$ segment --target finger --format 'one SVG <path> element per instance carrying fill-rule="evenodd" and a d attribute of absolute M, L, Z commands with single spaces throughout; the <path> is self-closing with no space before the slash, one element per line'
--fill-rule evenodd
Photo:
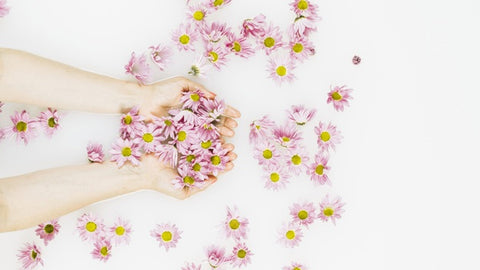
<path fill-rule="evenodd" d="M 237 158 L 237 154 L 236 154 L 233 152 L 229 152 L 227 155 L 230 161 L 232 161 L 236 159 Z"/>
<path fill-rule="evenodd" d="M 223 117 L 223 119 L 221 123 L 223 125 L 232 129 L 237 127 L 238 125 L 237 121 L 236 121 L 233 119 L 229 117 Z"/>
<path fill-rule="evenodd" d="M 232 162 L 228 162 L 225 166 L 224 172 L 225 172 L 229 171 L 233 169 L 234 165 Z"/>
<path fill-rule="evenodd" d="M 227 143 L 223 145 L 223 148 L 229 151 L 229 152 L 234 150 L 234 148 L 235 148 L 233 144 Z"/>
<path fill-rule="evenodd" d="M 222 126 L 220 127 L 219 128 L 219 132 L 222 136 L 231 137 L 235 134 L 233 130 L 227 127 L 223 126 Z"/>
<path fill-rule="evenodd" d="M 241 115 L 240 111 L 232 107 L 227 105 L 227 106 L 224 111 L 223 115 L 229 117 L 235 118 L 239 118 Z"/>
<path fill-rule="evenodd" d="M 204 94 L 206 98 L 212 99 L 216 97 L 216 94 L 212 92 L 207 90 L 204 86 L 198 83 L 197 83 L 185 78 L 183 78 L 183 81 L 188 91 L 198 90 L 197 89 L 199 90 Z"/>

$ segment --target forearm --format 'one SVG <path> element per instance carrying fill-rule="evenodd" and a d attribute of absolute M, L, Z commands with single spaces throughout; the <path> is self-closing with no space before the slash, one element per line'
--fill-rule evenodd
<path fill-rule="evenodd" d="M 147 91 L 147 87 L 140 88 L 136 83 L 124 81 L 81 70 L 76 68 L 21 51 L 0 48 L 0 100 L 21 103 L 31 104 L 46 107 L 54 107 L 60 109 L 85 111 L 97 113 L 119 113 L 144 102 L 137 91 Z"/>
<path fill-rule="evenodd" d="M 143 173 L 143 166 L 137 167 L 124 166 L 120 169 L 113 163 L 107 162 L 103 164 L 90 164 L 49 169 L 28 174 L 4 179 L 0 179 L 0 232 L 10 231 L 27 228 L 63 215 L 99 201 L 142 189 L 148 188 L 148 181 Z"/>

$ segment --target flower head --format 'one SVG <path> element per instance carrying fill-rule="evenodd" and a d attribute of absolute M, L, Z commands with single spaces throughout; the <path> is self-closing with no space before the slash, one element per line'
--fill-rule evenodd
<path fill-rule="evenodd" d="M 278 164 L 271 164 L 264 167 L 264 170 L 265 188 L 273 190 L 279 190 L 285 187 L 288 182 L 289 184 L 289 180 L 290 176 L 288 172 L 288 170 L 286 170 L 285 166 Z"/>
<path fill-rule="evenodd" d="M 205 6 L 202 4 L 193 4 L 191 5 L 189 4 L 186 12 L 187 18 L 190 22 L 195 24 L 198 25 L 204 24 L 206 18 L 209 14 L 209 9 Z"/>
<path fill-rule="evenodd" d="M 242 25 L 241 34 L 245 37 L 253 36 L 257 38 L 259 38 L 265 35 L 266 19 L 266 17 L 262 14 L 258 15 L 252 19 L 245 19 Z"/>
<path fill-rule="evenodd" d="M 111 161 L 117 163 L 118 167 L 123 166 L 128 160 L 132 165 L 136 166 L 140 165 L 140 156 L 141 158 L 140 148 L 134 141 L 126 140 L 119 138 L 116 142 L 112 144 L 112 148 L 110 151 L 111 157 Z"/>
<path fill-rule="evenodd" d="M 289 82 L 290 83 L 296 78 L 293 72 L 295 67 L 293 63 L 289 58 L 279 54 L 273 56 L 268 59 L 268 67 L 267 71 L 269 72 L 269 77 L 273 79 L 278 86 L 285 82 Z"/>
<path fill-rule="evenodd" d="M 131 57 L 128 64 L 126 65 L 125 66 L 125 73 L 133 75 L 138 81 L 138 82 L 142 84 L 146 84 L 150 78 L 150 68 L 147 62 L 146 61 L 146 57 L 143 53 L 140 57 L 136 57 L 135 52 L 132 52 Z"/>
<path fill-rule="evenodd" d="M 345 85 L 341 86 L 335 86 L 328 94 L 327 104 L 329 103 L 333 103 L 333 105 L 336 111 L 343 111 L 345 106 L 349 106 L 349 100 L 352 99 L 351 93 L 353 90 L 348 88 L 347 89 Z"/>
<path fill-rule="evenodd" d="M 178 161 L 178 152 L 177 148 L 173 145 L 169 144 L 158 144 L 157 146 L 156 144 L 155 154 L 158 158 L 161 161 L 165 164 L 166 164 L 172 167 L 172 168 L 176 166 Z"/>
<path fill-rule="evenodd" d="M 136 105 L 127 113 L 122 116 L 120 130 L 121 138 L 126 139 L 132 139 L 136 133 L 140 130 L 142 125 L 143 125 L 143 117 L 139 115 L 139 109 Z"/>
<path fill-rule="evenodd" d="M 112 246 L 110 240 L 107 239 L 102 237 L 102 238 L 97 239 L 94 244 L 94 249 L 91 253 L 94 259 L 97 259 L 104 262 L 108 261 L 108 260 L 111 256 L 111 252 Z"/>
<path fill-rule="evenodd" d="M 330 185 L 331 185 L 331 183 L 329 178 L 327 174 L 330 169 L 331 168 L 327 165 L 328 163 L 328 157 L 320 153 L 318 153 L 315 157 L 315 159 L 313 163 L 308 167 L 308 174 L 310 174 L 310 179 L 316 183 L 323 185 L 326 183 Z"/>
<path fill-rule="evenodd" d="M 105 226 L 101 220 L 92 214 L 88 214 L 86 213 L 79 217 L 77 221 L 77 228 L 80 234 L 81 239 L 85 241 L 95 241 L 100 238 L 105 236 Z"/>
<path fill-rule="evenodd" d="M 283 226 L 279 232 L 279 241 L 283 244 L 288 247 L 294 247 L 299 245 L 299 243 L 303 237 L 303 233 L 298 225 L 294 223 L 290 223 L 288 224 Z"/>
<path fill-rule="evenodd" d="M 259 164 L 265 166 L 267 166 L 273 164 L 277 164 L 281 158 L 280 151 L 276 149 L 276 147 L 270 140 L 266 140 L 262 142 L 259 142 L 255 148 L 255 153 L 254 157 L 257 159 Z"/>
<path fill-rule="evenodd" d="M 315 54 L 315 48 L 311 41 L 305 37 L 296 35 L 295 36 L 292 32 L 293 36 L 290 37 L 289 46 L 288 44 L 290 51 L 290 57 L 299 61 L 302 62 L 309 57 Z"/>
<path fill-rule="evenodd" d="M 221 67 L 225 65 L 228 59 L 227 58 L 227 53 L 224 47 L 222 46 L 209 44 L 206 46 L 206 50 L 204 55 L 214 67 L 219 71 Z"/>
<path fill-rule="evenodd" d="M 220 268 L 224 263 L 228 262 L 228 258 L 225 253 L 225 249 L 215 246 L 210 246 L 207 250 L 208 264 L 213 268 Z"/>
<path fill-rule="evenodd" d="M 316 219 L 315 208 L 313 204 L 314 203 L 304 203 L 300 204 L 298 203 L 294 203 L 290 208 L 290 215 L 292 216 L 293 222 L 307 227 L 314 222 L 315 217 Z"/>
<path fill-rule="evenodd" d="M 244 243 L 237 243 L 235 247 L 233 249 L 233 254 L 231 257 L 231 262 L 233 266 L 237 267 L 241 267 L 247 265 L 251 262 L 251 256 L 253 256 L 253 254 Z"/>
<path fill-rule="evenodd" d="M 330 219 L 335 226 L 336 222 L 336 219 L 341 218 L 341 214 L 343 214 L 345 210 L 341 208 L 346 204 L 341 201 L 341 198 L 337 196 L 335 199 L 330 200 L 328 193 L 324 198 L 320 204 L 320 212 L 318 216 L 321 219 L 326 222 Z"/>
<path fill-rule="evenodd" d="M 47 136 L 51 137 L 52 136 L 54 132 L 58 130 L 60 126 L 59 123 L 59 117 L 56 109 L 48 108 L 48 110 L 40 113 L 40 116 L 38 121 L 41 126 L 43 127 L 46 132 Z"/>
<path fill-rule="evenodd" d="M 224 226 L 227 237 L 232 237 L 237 240 L 242 239 L 246 239 L 247 237 L 247 233 L 249 221 L 245 218 L 238 215 L 238 210 L 236 206 L 232 209 L 229 207 L 227 207 L 227 215 L 226 219 L 224 223 Z"/>
<path fill-rule="evenodd" d="M 290 26 L 289 31 L 289 35 L 292 36 L 303 37 L 307 37 L 312 33 L 317 31 L 316 23 L 320 18 L 317 16 L 307 16 L 301 15 L 296 18 L 295 19 L 292 25 Z"/>
<path fill-rule="evenodd" d="M 252 47 L 252 45 L 248 42 L 247 37 L 243 36 L 238 36 L 233 33 L 229 33 L 227 37 L 226 47 L 232 52 L 236 55 L 237 55 L 243 58 L 248 58 L 253 55 L 255 51 Z"/>
<path fill-rule="evenodd" d="M 200 107 L 206 99 L 203 93 L 203 92 L 198 89 L 196 90 L 183 92 L 180 102 L 182 104 L 182 108 L 191 110 L 194 112 L 198 112 Z"/>
<path fill-rule="evenodd" d="M 303 105 L 293 105 L 290 110 L 287 111 L 288 115 L 288 118 L 295 123 L 300 126 L 304 125 L 312 119 L 315 115 L 317 110 L 315 109 L 308 109 Z"/>
<path fill-rule="evenodd" d="M 303 265 L 299 263 L 295 263 L 295 262 L 290 265 L 291 266 L 286 266 L 281 269 L 284 270 L 308 270 L 308 268 L 307 268 Z"/>
<path fill-rule="evenodd" d="M 134 141 L 139 147 L 143 149 L 145 153 L 152 153 L 156 151 L 156 147 L 159 143 L 160 145 L 161 130 L 157 128 L 157 126 L 152 123 L 149 123 L 145 125 L 141 125 L 139 130 L 137 130 L 137 133 L 135 138 Z"/>
<path fill-rule="evenodd" d="M 270 24 L 266 29 L 264 35 L 260 38 L 257 39 L 259 49 L 263 49 L 267 55 L 269 55 L 274 51 L 279 48 L 280 48 L 284 45 L 282 41 L 282 35 L 278 26 L 273 26 L 273 24 Z"/>
<path fill-rule="evenodd" d="M 29 140 L 33 139 L 36 135 L 36 132 L 38 124 L 35 120 L 30 119 L 29 115 L 24 109 L 21 113 L 17 112 L 12 116 L 10 117 L 13 124 L 12 128 L 5 128 L 6 135 L 11 135 L 16 134 L 16 141 L 23 140 L 26 145 Z"/>
<path fill-rule="evenodd" d="M 185 266 L 180 269 L 182 270 L 201 270 L 201 265 L 196 265 L 193 263 L 186 263 L 186 265 Z"/>
<path fill-rule="evenodd" d="M 45 246 L 47 246 L 49 241 L 53 240 L 56 235 L 61 227 L 59 223 L 58 224 L 58 220 L 55 219 L 51 221 L 44 223 L 38 225 L 36 231 L 35 229 L 36 235 L 38 235 L 42 240 L 43 238 Z"/>
<path fill-rule="evenodd" d="M 0 17 L 4 17 L 5 16 L 9 13 L 10 7 L 6 6 L 6 0 L 0 0 Z"/>
<path fill-rule="evenodd" d="M 276 142 L 277 142 L 282 146 L 288 149 L 293 148 L 294 148 L 302 141 L 302 137 L 301 132 L 297 129 L 296 125 L 294 125 L 290 123 L 285 123 L 287 124 L 283 126 L 275 127 L 273 130 L 273 136 Z"/>
<path fill-rule="evenodd" d="M 308 166 L 307 163 L 310 159 L 306 150 L 304 147 L 297 147 L 289 150 L 289 153 L 287 163 L 288 170 L 292 173 L 296 175 L 299 175 L 306 170 L 307 166 Z"/>
<path fill-rule="evenodd" d="M 184 23 L 180 24 L 179 28 L 174 31 L 172 35 L 172 39 L 177 46 L 177 47 L 180 51 L 184 50 L 185 51 L 194 51 L 195 49 L 193 43 L 198 39 L 198 35 L 196 31 L 194 30 L 190 24 L 182 24 Z"/>
<path fill-rule="evenodd" d="M 226 108 L 225 101 L 217 98 L 213 99 L 204 99 L 202 105 L 203 105 L 200 110 L 200 116 L 207 118 L 209 118 L 214 121 L 219 121 L 219 119 L 223 114 Z"/>
<path fill-rule="evenodd" d="M 163 246 L 166 250 L 167 251 L 171 248 L 175 248 L 178 242 L 181 237 L 182 231 L 179 230 L 176 225 L 167 223 L 163 223 L 161 224 L 157 224 L 156 228 L 151 231 L 151 236 L 155 238 L 159 243 L 160 248 L 161 247 Z"/>
<path fill-rule="evenodd" d="M 39 264 L 43 265 L 43 261 L 41 257 L 41 252 L 39 248 L 37 247 L 35 243 L 25 243 L 23 248 L 19 250 L 19 254 L 17 255 L 18 259 L 22 264 L 23 268 L 24 269 L 28 270 L 33 269 Z"/>
<path fill-rule="evenodd" d="M 104 155 L 103 148 L 102 144 L 94 143 L 89 143 L 86 148 L 87 152 L 87 156 L 89 161 L 93 163 L 103 163 L 104 159 Z"/>
<path fill-rule="evenodd" d="M 161 71 L 165 70 L 166 65 L 170 60 L 173 54 L 173 52 L 170 47 L 166 46 L 162 44 L 159 44 L 155 46 L 149 46 L 150 51 L 151 49 L 150 56 L 152 60 Z"/>
<path fill-rule="evenodd" d="M 208 4 L 210 8 L 217 10 L 227 5 L 232 1 L 230 0 L 209 0 Z"/>
<path fill-rule="evenodd" d="M 206 74 L 211 70 L 211 66 L 207 62 L 207 58 L 205 58 L 202 54 L 198 54 L 200 55 L 197 55 L 193 64 L 191 65 L 190 70 L 188 73 L 190 75 L 202 78 L 206 78 Z"/>
<path fill-rule="evenodd" d="M 335 126 L 330 123 L 327 124 L 320 121 L 318 126 L 316 127 L 315 128 L 315 132 L 318 137 L 317 139 L 317 143 L 321 150 L 321 151 L 326 152 L 330 149 L 335 150 L 335 145 L 339 143 L 340 143 L 343 138 L 340 131 L 337 130 L 336 126 Z"/>
<path fill-rule="evenodd" d="M 112 236 L 111 238 L 115 245 L 119 245 L 123 243 L 128 244 L 129 244 L 130 240 L 130 236 L 132 231 L 130 223 L 126 220 L 119 217 L 116 221 L 113 226 L 109 228 L 109 230 Z"/>
<path fill-rule="evenodd" d="M 224 170 L 226 165 L 229 160 L 228 154 L 228 150 L 224 148 L 223 148 L 222 144 L 216 144 L 212 149 L 212 153 L 209 158 L 210 160 L 210 169 L 213 175 L 217 176 L 216 175 L 220 172 Z"/>
<path fill-rule="evenodd" d="M 317 14 L 318 6 L 311 1 L 307 0 L 295 0 L 291 3 L 292 9 L 296 14 L 298 16 L 302 16 L 300 15 L 307 16 L 317 16 Z"/>
<path fill-rule="evenodd" d="M 259 142 L 260 141 L 265 140 L 271 138 L 273 129 L 275 127 L 275 123 L 268 115 L 264 115 L 261 119 L 255 120 L 251 122 L 250 127 L 249 140 L 251 144 L 254 144 Z"/>
<path fill-rule="evenodd" d="M 227 35 L 231 33 L 230 27 L 229 26 L 228 28 L 226 23 L 212 22 L 214 23 L 209 24 L 205 24 L 200 27 L 200 32 L 204 42 L 205 42 L 205 45 L 212 44 L 218 44 L 227 37 Z"/>

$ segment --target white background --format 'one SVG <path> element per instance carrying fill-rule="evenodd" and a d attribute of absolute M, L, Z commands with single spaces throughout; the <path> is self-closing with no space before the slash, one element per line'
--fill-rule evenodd
<path fill-rule="evenodd" d="M 204 248 L 211 244 L 232 247 L 220 234 L 226 206 L 236 205 L 251 222 L 248 245 L 255 254 L 249 269 L 280 269 L 295 260 L 315 269 L 479 269 L 478 252 L 479 234 L 477 169 L 479 147 L 478 70 L 480 41 L 478 37 L 478 4 L 475 0 L 439 1 L 326 0 L 317 2 L 323 20 L 318 24 L 319 30 L 312 38 L 318 53 L 296 69 L 297 81 L 279 88 L 266 75 L 266 59 L 261 52 L 249 60 L 234 59 L 220 72 L 212 73 L 208 79 L 198 80 L 243 113 L 235 138 L 230 141 L 237 146 L 238 158 L 235 169 L 224 176 L 210 189 L 185 201 L 178 201 L 152 191 L 143 191 L 98 203 L 59 218 L 63 230 L 45 249 L 32 229 L 0 234 L 0 269 L 19 269 L 16 255 L 23 242 L 35 240 L 42 248 L 46 269 L 178 269 L 187 261 L 200 262 L 205 259 Z M 128 61 L 131 51 L 143 52 L 151 45 L 170 40 L 170 33 L 184 18 L 184 1 L 122 0 L 113 1 L 9 0 L 11 13 L 0 21 L 0 46 L 24 50 L 83 69 L 130 81 L 123 68 Z M 304 129 L 306 134 L 313 132 L 313 127 L 319 120 L 335 122 L 346 138 L 331 159 L 333 187 L 316 187 L 305 177 L 300 177 L 283 192 L 272 192 L 264 189 L 260 171 L 248 141 L 248 124 L 267 113 L 280 122 L 285 118 L 285 110 L 294 104 L 302 104 L 319 109 L 318 117 Z M 92 140 L 109 145 L 117 134 L 119 116 L 97 115 L 78 112 L 64 112 L 63 127 L 51 141 L 41 136 L 27 146 L 10 139 L 0 141 L 0 178 L 47 168 L 85 162 L 85 145 Z M 336 225 L 315 222 L 298 248 L 288 249 L 276 243 L 276 231 L 289 217 L 288 207 L 295 202 L 310 201 L 318 203 L 325 193 L 340 194 L 347 203 L 345 216 Z M 86 212 L 93 212 L 111 225 L 117 215 L 130 219 L 135 230 L 130 245 L 115 249 L 112 258 L 106 263 L 93 260 L 89 254 L 93 247 L 81 241 L 75 231 L 76 218 Z M 274 1 L 235 0 L 214 17 L 233 26 L 260 13 L 284 29 L 293 17 L 288 0 Z M 166 252 L 148 235 L 155 223 L 174 222 L 185 232 L 176 249 Z M 343 113 L 337 113 L 325 100 L 330 86 L 346 84 L 354 89 L 352 106 Z M 185 74 L 193 55 L 176 53 L 176 61 L 165 73 L 156 73 L 156 79 Z M 0 116 L 0 126 L 9 125 L 8 115 L 24 108 L 35 114 L 44 109 L 20 104 L 7 104 Z M 359 66 L 352 65 L 351 58 L 356 53 L 364 59 Z M 313 134 L 309 143 L 314 150 Z"/>

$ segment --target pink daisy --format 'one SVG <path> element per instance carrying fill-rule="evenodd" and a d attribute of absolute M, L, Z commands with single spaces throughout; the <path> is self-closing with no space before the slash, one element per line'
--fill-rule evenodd
<path fill-rule="evenodd" d="M 118 167 L 123 166 L 125 162 L 129 161 L 132 165 L 136 166 L 140 165 L 140 156 L 141 158 L 140 148 L 134 141 L 126 140 L 119 138 L 116 142 L 112 144 L 112 148 L 110 151 L 111 157 L 110 161 L 117 163 Z"/>
<path fill-rule="evenodd" d="M 230 160 L 229 159 L 227 155 L 228 154 L 228 150 L 224 149 L 222 145 L 220 144 L 216 144 L 212 150 L 212 154 L 209 159 L 210 159 L 210 169 L 212 173 L 212 175 L 217 176 L 219 172 L 223 171 L 225 168 L 226 163 Z"/>
<path fill-rule="evenodd" d="M 124 66 L 126 71 L 125 73 L 133 75 L 138 81 L 138 82 L 142 84 L 146 84 L 148 81 L 150 77 L 150 68 L 147 62 L 146 61 L 146 57 L 143 53 L 138 59 L 134 52 L 132 52 L 131 57 L 128 64 Z"/>
<path fill-rule="evenodd" d="M 30 270 L 30 269 L 34 269 L 39 264 L 43 265 L 43 261 L 41 257 L 41 252 L 39 248 L 37 247 L 35 243 L 25 243 L 23 248 L 19 250 L 19 254 L 17 255 L 18 259 L 22 264 L 23 269 Z"/>
<path fill-rule="evenodd" d="M 166 65 L 171 59 L 173 52 L 170 47 L 166 46 L 162 44 L 159 44 L 155 46 L 150 46 L 149 48 L 151 51 L 150 56 L 152 60 L 161 71 L 165 70 Z"/>
<path fill-rule="evenodd" d="M 328 163 L 328 157 L 323 155 L 319 152 L 315 157 L 315 159 L 313 163 L 309 166 L 308 170 L 308 174 L 310 174 L 310 179 L 316 183 L 323 185 L 326 183 L 330 185 L 331 185 L 331 183 L 327 174 L 330 169 L 331 168 L 327 165 Z"/>
<path fill-rule="evenodd" d="M 277 142 L 282 146 L 288 149 L 293 148 L 294 148 L 303 140 L 302 137 L 301 133 L 297 128 L 297 126 L 291 123 L 287 123 L 283 126 L 275 127 L 273 130 L 273 136 L 276 142 Z"/>
<path fill-rule="evenodd" d="M 186 13 L 188 21 L 197 25 L 199 25 L 204 24 L 206 18 L 209 14 L 209 10 L 208 9 L 205 5 L 201 4 L 191 4 L 193 5 L 188 4 Z"/>
<path fill-rule="evenodd" d="M 342 202 L 341 203 L 341 199 L 338 195 L 335 199 L 331 200 L 330 199 L 328 193 L 324 198 L 320 204 L 320 212 L 318 216 L 321 219 L 326 222 L 330 219 L 335 226 L 336 222 L 336 219 L 341 218 L 341 214 L 343 214 L 345 210 L 341 208 L 346 204 Z"/>
<path fill-rule="evenodd" d="M 172 182 L 173 186 L 177 189 L 185 189 L 192 188 L 196 187 L 199 188 L 203 186 L 203 182 L 202 182 L 197 179 L 196 178 L 195 173 L 191 172 L 188 167 L 187 168 L 185 163 L 184 166 L 186 167 L 180 166 L 178 168 L 178 176 L 173 179 Z"/>
<path fill-rule="evenodd" d="M 232 209 L 229 207 L 227 207 L 227 215 L 226 219 L 224 223 L 225 232 L 227 237 L 231 237 L 238 240 L 242 239 L 246 239 L 247 237 L 248 226 L 249 222 L 247 218 L 241 217 L 238 214 L 238 210 L 236 206 Z"/>
<path fill-rule="evenodd" d="M 202 78 L 206 78 L 206 76 L 211 70 L 212 66 L 208 64 L 207 59 L 202 54 L 198 54 L 200 55 L 197 55 L 194 62 L 191 66 L 189 71 L 188 74 L 193 76 Z"/>
<path fill-rule="evenodd" d="M 54 132 L 58 130 L 60 126 L 58 122 L 59 122 L 59 117 L 57 112 L 58 111 L 51 108 L 48 108 L 48 110 L 40 113 L 40 118 L 39 116 L 38 123 L 43 127 L 46 132 L 47 136 L 51 137 L 52 136 Z"/>
<path fill-rule="evenodd" d="M 290 40 L 289 44 L 290 54 L 291 58 L 298 60 L 302 62 L 309 57 L 315 54 L 315 48 L 311 41 L 306 38 L 302 36 L 293 35 Z"/>
<path fill-rule="evenodd" d="M 298 246 L 300 242 L 303 237 L 303 233 L 299 225 L 295 223 L 290 223 L 288 224 L 283 226 L 279 231 L 279 241 L 284 245 L 288 247 L 293 247 Z"/>
<path fill-rule="evenodd" d="M 275 122 L 267 115 L 264 115 L 261 119 L 255 120 L 250 124 L 249 140 L 251 144 L 254 144 L 259 142 L 260 141 L 268 139 L 272 137 L 272 131 L 275 126 Z"/>
<path fill-rule="evenodd" d="M 100 238 L 105 236 L 105 226 L 102 221 L 92 214 L 91 213 L 87 214 L 86 213 L 77 219 L 77 228 L 80 234 L 81 239 L 85 241 L 95 241 Z"/>
<path fill-rule="evenodd" d="M 176 135 L 171 143 L 174 144 L 177 149 L 178 149 L 179 153 L 185 154 L 191 146 L 197 139 L 197 135 L 196 133 L 193 125 L 184 125 L 180 127 L 179 128 L 176 134 Z"/>
<path fill-rule="evenodd" d="M 172 225 L 168 223 L 163 223 L 161 224 L 157 224 L 155 230 L 154 228 L 151 232 L 151 236 L 155 238 L 159 243 L 160 248 L 161 247 L 163 246 L 167 252 L 170 248 L 175 248 L 178 242 L 181 237 L 182 231 L 179 230 L 176 225 Z"/>
<path fill-rule="evenodd" d="M 290 149 L 288 157 L 287 164 L 288 169 L 292 174 L 299 175 L 303 172 L 305 172 L 307 168 L 307 163 L 310 159 L 306 150 L 304 147 L 298 147 Z"/>
<path fill-rule="evenodd" d="M 304 125 L 312 119 L 315 115 L 317 110 L 315 109 L 308 109 L 303 105 L 293 105 L 290 110 L 287 111 L 288 115 L 288 118 L 295 123 L 300 126 Z"/>
<path fill-rule="evenodd" d="M 186 108 L 182 109 L 170 109 L 169 114 L 173 116 L 174 121 L 180 124 L 189 125 L 193 126 L 199 123 L 200 122 L 197 115 L 196 116 L 195 112 L 190 109 Z"/>
<path fill-rule="evenodd" d="M 224 40 L 227 35 L 231 33 L 230 27 L 229 26 L 228 28 L 226 23 L 212 22 L 214 23 L 209 24 L 205 24 L 201 26 L 200 31 L 202 38 L 206 45 L 213 43 L 214 44 L 218 44 L 223 38 Z"/>
<path fill-rule="evenodd" d="M 165 116 L 167 117 L 154 118 L 154 123 L 160 131 L 162 136 L 161 135 L 162 140 L 166 140 L 167 139 L 172 138 L 175 136 L 177 127 L 175 122 L 171 116 Z"/>
<path fill-rule="evenodd" d="M 232 1 L 230 0 L 209 0 L 208 5 L 209 3 L 209 7 L 217 10 L 227 5 Z"/>
<path fill-rule="evenodd" d="M 44 240 L 44 243 L 46 247 L 50 241 L 53 240 L 56 235 L 61 227 L 59 223 L 58 224 L 58 220 L 55 219 L 49 222 L 45 223 L 43 223 L 38 225 L 36 231 L 35 229 L 36 235 L 37 235 L 42 239 Z"/>
<path fill-rule="evenodd" d="M 145 125 L 141 125 L 141 129 L 137 131 L 137 134 L 134 140 L 134 143 L 144 150 L 145 153 L 151 153 L 155 152 L 156 146 L 161 143 L 160 142 L 161 130 L 157 128 L 157 126 L 152 123 L 149 123 Z"/>
<path fill-rule="evenodd" d="M 184 50 L 185 51 L 194 51 L 195 49 L 193 43 L 198 39 L 198 35 L 196 31 L 192 28 L 191 24 L 182 24 L 184 23 L 180 24 L 179 28 L 174 31 L 172 35 L 172 39 L 177 46 L 177 47 L 180 51 Z"/>
<path fill-rule="evenodd" d="M 316 16 L 311 16 L 307 17 L 302 15 L 297 17 L 294 21 L 294 23 L 290 26 L 289 31 L 289 35 L 292 36 L 303 37 L 307 37 L 312 33 L 317 31 L 316 23 L 320 18 Z"/>
<path fill-rule="evenodd" d="M 291 266 L 286 266 L 281 269 L 284 270 L 308 270 L 308 268 L 307 268 L 303 265 L 299 263 L 295 263 L 295 262 L 290 265 Z"/>
<path fill-rule="evenodd" d="M 215 268 L 221 269 L 221 268 L 223 264 L 228 262 L 229 260 L 230 259 L 226 257 L 225 250 L 226 249 L 211 245 L 207 250 L 208 263 L 212 268 L 217 269 Z"/>
<path fill-rule="evenodd" d="M 310 1 L 306 0 L 295 0 L 290 4 L 292 7 L 292 9 L 296 14 L 298 16 L 302 15 L 307 16 L 316 16 L 317 14 L 318 6 Z"/>
<path fill-rule="evenodd" d="M 201 109 L 200 110 L 200 114 L 201 116 L 209 118 L 215 121 L 219 120 L 219 119 L 223 114 L 226 107 L 225 102 L 226 101 L 222 100 L 216 98 L 214 99 L 204 99 L 202 105 L 203 105 Z"/>
<path fill-rule="evenodd" d="M 248 265 L 251 261 L 251 256 L 253 256 L 253 254 L 244 243 L 237 243 L 235 247 L 233 249 L 233 253 L 231 261 L 231 264 L 236 267 L 240 267 Z"/>
<path fill-rule="evenodd" d="M 130 236 L 132 231 L 130 223 L 126 220 L 121 218 L 117 218 L 117 219 L 113 226 L 109 228 L 109 230 L 111 234 L 111 239 L 114 243 L 117 246 L 123 243 L 128 244 L 129 244 L 130 240 Z"/>
<path fill-rule="evenodd" d="M 204 55 L 213 65 L 217 70 L 221 70 L 219 69 L 226 64 L 227 60 L 227 52 L 226 52 L 224 47 L 223 46 L 208 44 Z"/>
<path fill-rule="evenodd" d="M 189 168 L 190 172 L 191 173 L 192 173 L 195 179 L 202 181 L 207 179 L 210 172 L 209 169 L 209 161 L 199 158 L 201 159 L 197 159 L 191 163 L 191 167 Z"/>
<path fill-rule="evenodd" d="M 281 166 L 277 164 L 273 164 L 265 167 L 264 166 L 264 170 L 265 176 L 264 174 L 265 184 L 265 188 L 273 190 L 279 190 L 284 188 L 289 181 L 290 176 L 288 172 L 285 168 L 285 166 Z"/>
<path fill-rule="evenodd" d="M 308 227 L 309 225 L 313 223 L 316 217 L 315 210 L 313 203 L 305 203 L 301 204 L 297 203 L 294 203 L 290 208 L 290 213 L 294 222 L 301 225 Z"/>
<path fill-rule="evenodd" d="M 245 37 L 249 37 L 250 35 L 254 37 L 259 38 L 265 35 L 266 21 L 266 17 L 262 14 L 258 15 L 252 19 L 245 19 L 242 25 L 241 34 Z"/>
<path fill-rule="evenodd" d="M 6 0 L 0 0 L 0 17 L 4 17 L 5 16 L 9 13 L 10 7 L 6 6 Z"/>
<path fill-rule="evenodd" d="M 197 129 L 200 138 L 205 139 L 215 140 L 219 138 L 219 131 L 217 126 L 215 126 L 214 122 L 211 122 L 205 121 L 203 124 L 198 127 L 198 131 Z"/>
<path fill-rule="evenodd" d="M 190 109 L 195 112 L 198 112 L 200 105 L 202 105 L 205 99 L 204 95 L 201 91 L 197 89 L 198 90 L 188 91 L 183 93 L 179 103 L 183 104 L 182 108 L 186 109 Z"/>
<path fill-rule="evenodd" d="M 239 36 L 239 37 L 233 33 L 229 33 L 227 37 L 226 47 L 232 52 L 236 55 L 237 55 L 243 58 L 247 58 L 253 55 L 254 55 L 255 52 L 250 43 L 248 42 L 247 37 L 243 36 Z"/>
<path fill-rule="evenodd" d="M 267 71 L 269 72 L 269 77 L 273 79 L 277 85 L 281 85 L 282 83 L 286 82 L 290 83 L 296 78 L 293 72 L 295 67 L 292 61 L 288 58 L 282 55 L 277 55 L 269 57 L 268 62 L 268 67 Z"/>
<path fill-rule="evenodd" d="M 259 49 L 263 49 L 267 55 L 269 55 L 275 50 L 282 47 L 284 45 L 282 41 L 282 35 L 278 26 L 273 26 L 273 24 L 271 24 L 266 28 L 265 33 L 261 38 L 257 39 Z"/>
<path fill-rule="evenodd" d="M 97 239 L 94 244 L 94 249 L 91 253 L 94 259 L 97 259 L 104 262 L 108 261 L 108 260 L 111 256 L 111 251 L 112 247 L 111 242 L 107 239 L 102 237 L 102 238 Z"/>
<path fill-rule="evenodd" d="M 177 148 L 173 145 L 169 144 L 158 144 L 157 146 L 156 144 L 155 154 L 161 162 L 168 165 L 172 167 L 172 168 L 176 166 L 178 161 L 178 152 Z"/>
<path fill-rule="evenodd" d="M 186 263 L 186 265 L 185 266 L 180 269 L 182 270 L 201 270 L 201 265 L 196 265 L 193 263 Z"/>
<path fill-rule="evenodd" d="M 278 164 L 279 160 L 281 157 L 280 153 L 272 142 L 268 140 L 265 140 L 267 141 L 259 142 L 255 149 L 255 153 L 254 157 L 258 160 L 259 165 L 266 166 L 273 164 Z"/>
<path fill-rule="evenodd" d="M 12 116 L 10 117 L 13 124 L 12 128 L 5 128 L 6 135 L 11 135 L 16 134 L 16 141 L 23 140 L 26 146 L 29 140 L 33 139 L 36 135 L 37 123 L 35 120 L 31 120 L 29 115 L 24 109 L 21 113 L 17 112 Z"/>
<path fill-rule="evenodd" d="M 122 116 L 120 130 L 121 138 L 125 139 L 129 139 L 134 137 L 135 133 L 139 130 L 140 130 L 143 124 L 143 117 L 139 115 L 139 109 L 136 105 L 127 113 Z"/>
<path fill-rule="evenodd" d="M 86 148 L 87 150 L 87 152 L 88 160 L 93 163 L 103 163 L 104 159 L 104 155 L 103 148 L 102 144 L 94 143 L 89 143 Z"/>
<path fill-rule="evenodd" d="M 328 125 L 323 123 L 320 121 L 318 126 L 316 127 L 315 128 L 315 132 L 318 137 L 317 139 L 317 143 L 321 150 L 321 151 L 326 152 L 330 149 L 335 150 L 335 145 L 339 143 L 340 143 L 343 138 L 340 131 L 337 130 L 336 126 L 335 126 L 330 123 Z"/>
<path fill-rule="evenodd" d="M 343 111 L 345 106 L 349 106 L 349 100 L 354 98 L 350 95 L 353 90 L 353 89 L 346 88 L 345 84 L 342 86 L 335 86 L 328 94 L 327 104 L 329 103 L 333 103 L 333 105 L 336 111 Z"/>

